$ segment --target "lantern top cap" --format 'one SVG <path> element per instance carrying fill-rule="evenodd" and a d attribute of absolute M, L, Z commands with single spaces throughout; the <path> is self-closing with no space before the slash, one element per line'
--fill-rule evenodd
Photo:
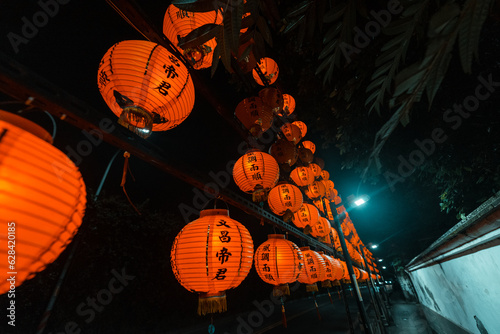
<path fill-rule="evenodd" d="M 42 127 L 35 123 L 27 119 L 9 112 L 0 109 L 0 119 L 12 125 L 22 129 L 53 145 L 53 139 L 51 135 Z"/>
<path fill-rule="evenodd" d="M 200 218 L 207 216 L 221 215 L 229 217 L 229 211 L 226 209 L 205 209 L 207 210 L 202 210 L 200 213 Z"/>
<path fill-rule="evenodd" d="M 268 237 L 268 239 L 285 239 L 285 235 L 281 234 L 269 234 Z"/>

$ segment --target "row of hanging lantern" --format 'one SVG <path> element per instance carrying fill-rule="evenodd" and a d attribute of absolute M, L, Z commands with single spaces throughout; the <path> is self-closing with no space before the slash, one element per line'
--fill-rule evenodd
<path fill-rule="evenodd" d="M 171 249 L 171 266 L 176 278 L 182 286 L 188 290 L 199 294 L 198 313 L 201 315 L 220 312 L 227 310 L 226 291 L 238 286 L 246 278 L 253 264 L 257 273 L 263 281 L 272 285 L 274 296 L 282 296 L 290 293 L 288 285 L 296 281 L 307 285 L 306 291 L 318 291 L 317 282 L 336 281 L 350 278 L 345 263 L 326 254 L 321 254 L 306 247 L 299 248 L 296 244 L 286 239 L 284 235 L 274 234 L 268 236 L 268 240 L 261 244 L 255 251 L 252 237 L 244 225 L 229 217 L 229 210 L 213 209 L 201 211 L 199 218 L 187 224 L 177 235 Z M 327 284 L 323 286 L 332 286 Z"/>

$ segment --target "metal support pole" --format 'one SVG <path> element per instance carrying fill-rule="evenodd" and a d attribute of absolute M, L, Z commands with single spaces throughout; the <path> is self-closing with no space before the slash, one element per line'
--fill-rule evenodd
<path fill-rule="evenodd" d="M 339 215 L 334 213 L 334 222 L 339 236 L 339 240 L 343 251 L 344 257 L 348 270 L 351 280 L 353 284 L 356 295 L 356 300 L 359 311 L 363 322 L 364 332 L 368 334 L 372 334 L 369 323 L 369 319 L 365 308 L 363 303 L 363 299 L 360 291 L 353 268 L 351 259 L 347 249 L 345 238 L 340 224 Z"/>
<path fill-rule="evenodd" d="M 359 249 L 361 253 L 362 257 L 364 261 L 365 267 L 368 273 L 368 279 L 366 282 L 367 287 L 377 316 L 377 320 L 381 326 L 380 326 L 382 333 L 385 333 L 385 329 L 384 326 L 388 326 L 387 320 L 381 306 L 379 296 L 377 295 L 373 280 L 371 276 L 371 271 L 367 260 L 365 254 L 363 246 L 360 246 Z"/>
<path fill-rule="evenodd" d="M 345 285 L 343 282 L 339 281 L 340 283 L 340 288 L 342 291 L 343 299 L 350 328 L 350 333 L 353 334 L 354 334 L 354 330 L 353 323 L 351 316 L 348 302 L 347 297 L 347 295 L 345 291 Z"/>

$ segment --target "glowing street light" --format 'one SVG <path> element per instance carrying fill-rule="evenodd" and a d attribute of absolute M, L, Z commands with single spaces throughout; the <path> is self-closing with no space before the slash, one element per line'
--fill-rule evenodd
<path fill-rule="evenodd" d="M 378 259 L 378 262 L 382 262 L 384 260 L 382 259 Z"/>
<path fill-rule="evenodd" d="M 371 247 L 371 249 L 377 249 L 378 247 L 378 245 L 377 244 L 373 244 L 369 247 Z"/>
<path fill-rule="evenodd" d="M 382 269 L 386 269 L 387 267 L 386 266 L 382 266 Z"/>
<path fill-rule="evenodd" d="M 356 206 L 360 206 L 364 204 L 365 203 L 367 202 L 362 198 L 355 200 L 354 203 Z"/>

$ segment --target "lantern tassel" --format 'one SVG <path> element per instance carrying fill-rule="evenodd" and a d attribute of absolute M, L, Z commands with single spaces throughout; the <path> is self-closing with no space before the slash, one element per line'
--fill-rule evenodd
<path fill-rule="evenodd" d="M 321 319 L 322 321 L 319 309 L 315 296 L 314 292 L 313 295 L 315 305 L 317 312 L 318 318 L 321 322 Z"/>
<path fill-rule="evenodd" d="M 313 293 L 318 291 L 318 287 L 316 283 L 312 283 L 314 284 L 307 284 L 306 287 L 306 291 L 309 292 L 313 292 Z"/>
<path fill-rule="evenodd" d="M 227 308 L 226 294 L 219 295 L 215 295 L 201 294 L 199 298 L 198 307 L 198 315 L 203 315 L 208 314 L 226 312 Z"/>
<path fill-rule="evenodd" d="M 130 153 L 126 151 L 124 153 L 124 158 L 125 158 L 122 176 L 121 185 L 122 189 L 128 200 L 131 205 L 138 214 L 141 215 L 140 211 L 137 208 L 132 202 L 129 196 L 126 191 L 125 187 L 127 171 L 129 170 L 129 163 Z"/>
<path fill-rule="evenodd" d="M 274 286 L 273 291 L 273 296 L 280 297 L 284 295 L 290 295 L 289 285 L 287 284 L 282 284 L 280 285 Z"/>
<path fill-rule="evenodd" d="M 328 295 L 330 300 L 331 304 L 333 304 L 333 302 L 329 289 L 327 288 Z"/>
<path fill-rule="evenodd" d="M 282 323 L 284 328 L 287 328 L 287 321 L 286 316 L 284 303 L 283 298 L 281 298 L 282 310 Z"/>

